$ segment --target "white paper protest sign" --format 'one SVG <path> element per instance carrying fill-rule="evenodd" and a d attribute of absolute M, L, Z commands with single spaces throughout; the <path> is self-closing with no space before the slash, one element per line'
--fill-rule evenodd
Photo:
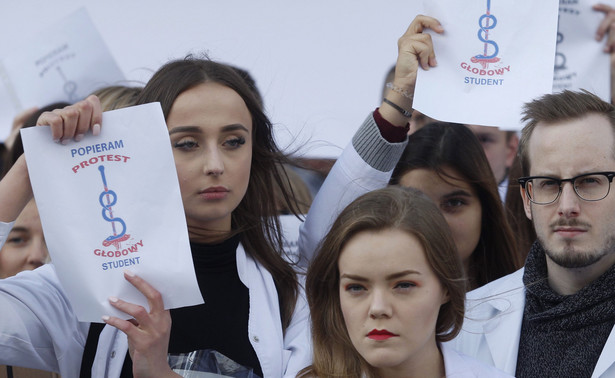
<path fill-rule="evenodd" d="M 596 2 L 592 0 L 560 0 L 559 21 L 554 71 L 553 92 L 559 92 L 565 90 L 572 90 L 585 89 L 597 95 L 607 102 L 611 102 L 610 84 L 611 80 L 610 73 L 610 55 L 603 51 L 606 37 L 600 42 L 595 40 L 595 34 L 605 14 L 591 9 Z"/>
<path fill-rule="evenodd" d="M 553 70 L 557 30 L 558 0 L 518 0 L 514 1 L 502 0 L 430 0 L 424 2 L 425 14 L 440 20 L 445 31 L 443 35 L 431 32 L 438 66 L 426 71 L 419 68 L 413 106 L 417 110 L 435 119 L 444 121 L 491 126 L 497 126 L 503 129 L 520 129 L 521 108 L 524 103 L 552 91 Z"/>
<path fill-rule="evenodd" d="M 195 276 L 179 185 L 165 120 L 159 103 L 152 103 L 103 113 L 102 129 L 99 137 L 87 134 L 83 140 L 65 145 L 52 142 L 50 127 L 31 127 L 21 131 L 31 181 L 52 263 L 80 321 L 101 322 L 101 315 L 112 315 L 126 319 L 127 315 L 111 307 L 107 301 L 110 295 L 148 308 L 146 298 L 123 278 L 123 271 L 129 269 L 145 279 L 162 294 L 166 309 L 198 304 L 203 302 Z"/>
<path fill-rule="evenodd" d="M 8 135 L 11 118 L 21 110 L 35 106 L 43 106 L 60 101 L 72 103 L 82 99 L 98 88 L 119 83 L 125 79 L 123 74 L 91 20 L 85 8 L 82 8 L 61 20 L 52 27 L 37 34 L 34 38 L 24 41 L 19 50 L 9 52 L 0 62 L 0 81 L 13 104 L 13 111 L 8 114 L 8 122 L 4 122 L 7 128 L 3 130 L 4 136 Z"/>

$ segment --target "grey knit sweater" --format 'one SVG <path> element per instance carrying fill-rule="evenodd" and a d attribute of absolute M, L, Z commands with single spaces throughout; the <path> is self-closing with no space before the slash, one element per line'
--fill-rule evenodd
<path fill-rule="evenodd" d="M 562 296 L 552 290 L 547 281 L 547 271 L 545 253 L 539 242 L 534 242 L 526 261 L 523 279 L 526 289 L 526 301 L 522 326 L 516 373 L 516 377 L 590 377 L 615 322 L 615 265 L 591 284 L 573 295 Z"/>

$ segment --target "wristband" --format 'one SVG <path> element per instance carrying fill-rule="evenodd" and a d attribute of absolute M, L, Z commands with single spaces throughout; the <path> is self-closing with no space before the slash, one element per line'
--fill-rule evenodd
<path fill-rule="evenodd" d="M 394 103 L 386 98 L 384 98 L 383 101 L 384 102 L 392 107 L 399 112 L 405 117 L 407 118 L 411 118 L 412 114 L 412 111 L 408 111 L 404 109 L 398 105 Z"/>
<path fill-rule="evenodd" d="M 400 94 L 404 97 L 409 99 L 413 99 L 413 95 L 408 92 L 402 88 L 395 86 L 392 82 L 388 82 L 387 84 L 386 82 L 386 87 Z"/>

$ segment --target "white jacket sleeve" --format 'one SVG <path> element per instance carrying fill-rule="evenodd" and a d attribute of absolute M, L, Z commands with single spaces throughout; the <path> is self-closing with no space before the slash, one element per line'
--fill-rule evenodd
<path fill-rule="evenodd" d="M 14 224 L 14 222 L 7 223 L 3 222 L 0 222 L 0 248 L 1 250 L 3 246 L 7 239 L 8 235 L 10 232 Z"/>
<path fill-rule="evenodd" d="M 59 283 L 53 265 L 47 264 L 33 271 L 24 271 L 13 277 L 0 280 L 0 364 L 12 365 L 59 372 L 65 377 L 79 376 L 80 363 L 90 323 L 82 323 L 78 321 Z"/>
<path fill-rule="evenodd" d="M 310 207 L 306 220 L 300 228 L 299 249 L 301 255 L 300 266 L 307 267 L 314 256 L 320 242 L 326 235 L 332 224 L 339 214 L 348 204 L 361 195 L 371 191 L 385 187 L 388 183 L 392 173 L 408 142 L 398 143 L 391 143 L 385 140 L 381 135 L 371 112 L 370 114 L 354 136 L 351 143 L 347 146 L 332 168 Z"/>

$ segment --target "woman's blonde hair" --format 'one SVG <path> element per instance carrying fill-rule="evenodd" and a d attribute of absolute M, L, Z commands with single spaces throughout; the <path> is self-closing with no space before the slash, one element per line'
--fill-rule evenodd
<path fill-rule="evenodd" d="M 119 85 L 114 85 L 97 89 L 97 90 L 91 93 L 98 97 L 101 103 L 101 107 L 103 111 L 115 110 L 135 105 L 138 96 L 143 88 L 141 87 L 134 87 Z"/>

